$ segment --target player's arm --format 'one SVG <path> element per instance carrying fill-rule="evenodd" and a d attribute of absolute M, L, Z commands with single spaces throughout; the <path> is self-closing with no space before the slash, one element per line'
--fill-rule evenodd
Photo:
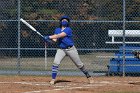
<path fill-rule="evenodd" d="M 44 39 L 46 42 L 52 40 L 50 41 L 57 42 L 58 37 L 59 38 L 62 38 L 66 36 L 67 34 L 65 32 L 61 32 L 63 33 L 51 35 L 49 36 L 45 36 Z"/>
<path fill-rule="evenodd" d="M 65 34 L 67 33 L 63 32 L 59 34 L 55 34 L 48 37 L 53 40 L 57 40 L 59 38 L 65 37 L 67 35 Z"/>
<path fill-rule="evenodd" d="M 52 41 L 57 42 L 57 39 L 52 39 Z"/>

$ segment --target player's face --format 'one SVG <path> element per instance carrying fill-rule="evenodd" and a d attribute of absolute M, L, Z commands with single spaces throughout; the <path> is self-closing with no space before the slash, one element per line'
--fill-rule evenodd
<path fill-rule="evenodd" d="M 68 27 L 68 23 L 69 24 L 67 19 L 62 19 L 61 24 L 59 24 L 63 27 Z"/>

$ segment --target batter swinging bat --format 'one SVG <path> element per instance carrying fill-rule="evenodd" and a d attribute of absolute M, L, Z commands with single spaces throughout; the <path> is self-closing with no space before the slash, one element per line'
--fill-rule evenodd
<path fill-rule="evenodd" d="M 35 32 L 42 37 L 45 37 L 32 26 L 23 19 L 21 17 L 20 21 L 22 22 L 31 29 Z"/>

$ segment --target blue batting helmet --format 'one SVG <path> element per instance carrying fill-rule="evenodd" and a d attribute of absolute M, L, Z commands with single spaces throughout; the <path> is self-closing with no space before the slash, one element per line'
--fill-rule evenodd
<path fill-rule="evenodd" d="M 68 22 L 70 22 L 70 18 L 67 16 L 65 15 L 61 17 L 60 20 L 61 21 L 64 19 L 68 20 Z"/>

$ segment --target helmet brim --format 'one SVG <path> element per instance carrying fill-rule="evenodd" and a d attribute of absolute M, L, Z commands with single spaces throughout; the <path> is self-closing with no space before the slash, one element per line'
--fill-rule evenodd
<path fill-rule="evenodd" d="M 70 22 L 70 18 L 67 16 L 62 16 L 60 19 L 61 22 L 64 18 L 65 19 L 69 22 Z"/>

